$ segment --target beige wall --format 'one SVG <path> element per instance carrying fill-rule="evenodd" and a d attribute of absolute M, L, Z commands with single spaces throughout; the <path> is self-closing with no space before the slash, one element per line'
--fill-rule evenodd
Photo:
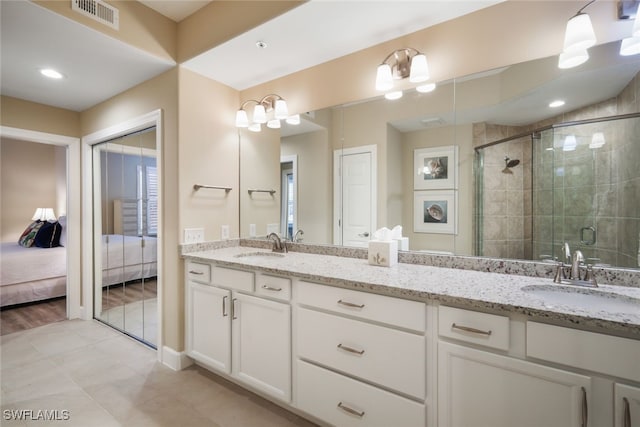
<path fill-rule="evenodd" d="M 52 145 L 2 138 L 0 142 L 0 174 L 1 178 L 0 191 L 1 196 L 0 235 L 0 242 L 12 241 L 16 242 L 28 224 L 32 223 L 31 219 L 37 207 L 48 207 L 53 208 L 56 216 L 66 213 L 60 210 L 58 203 L 59 194 L 57 190 L 60 186 L 64 187 L 64 179 L 60 184 L 56 158 L 61 152 L 63 156 L 67 149 Z M 59 196 L 66 198 L 66 193 Z"/>
<path fill-rule="evenodd" d="M 5 96 L 0 96 L 0 123 L 4 126 L 75 137 L 80 137 L 80 114 L 76 112 L 72 111 Z"/>

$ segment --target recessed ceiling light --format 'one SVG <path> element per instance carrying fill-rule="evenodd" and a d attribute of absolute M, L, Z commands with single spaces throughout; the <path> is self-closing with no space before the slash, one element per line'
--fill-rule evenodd
<path fill-rule="evenodd" d="M 549 105 L 550 108 L 556 108 L 565 105 L 565 101 L 561 100 L 553 100 Z"/>
<path fill-rule="evenodd" d="M 53 69 L 48 68 L 44 69 L 40 69 L 40 73 L 45 76 L 49 78 L 56 79 L 61 79 L 65 76 L 64 75 Z"/>
<path fill-rule="evenodd" d="M 263 49 L 267 48 L 267 43 L 263 41 L 257 41 L 256 44 L 257 47 L 261 49 Z"/>

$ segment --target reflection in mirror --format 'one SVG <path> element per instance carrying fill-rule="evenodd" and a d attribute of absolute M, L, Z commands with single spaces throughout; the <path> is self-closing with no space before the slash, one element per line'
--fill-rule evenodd
<path fill-rule="evenodd" d="M 93 146 L 93 174 L 95 197 L 94 233 L 95 271 L 94 313 L 97 319 L 155 347 L 157 340 L 157 242 L 158 225 L 157 221 L 158 195 L 155 143 L 155 127 Z"/>
<path fill-rule="evenodd" d="M 639 264 L 640 206 L 637 201 L 640 189 L 640 143 L 637 130 L 640 123 L 636 92 L 640 62 L 634 58 L 623 58 L 618 55 L 619 43 L 612 43 L 590 49 L 590 61 L 582 67 L 570 70 L 558 70 L 552 59 L 535 61 L 534 68 L 528 63 L 466 81 L 458 86 L 491 87 L 498 75 L 500 86 L 508 88 L 514 95 L 494 107 L 491 115 L 485 117 L 483 122 L 474 122 L 474 144 L 477 148 L 476 253 L 483 256 L 539 260 L 566 260 L 562 250 L 566 241 L 572 251 L 579 249 L 591 264 L 606 266 L 638 268 Z M 518 92 L 517 81 L 532 81 L 522 78 L 535 70 L 536 91 L 524 87 Z M 565 101 L 560 113 L 547 106 L 553 100 Z"/>

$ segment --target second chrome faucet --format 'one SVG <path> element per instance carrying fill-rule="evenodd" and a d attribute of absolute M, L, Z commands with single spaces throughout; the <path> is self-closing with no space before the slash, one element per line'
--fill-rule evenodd
<path fill-rule="evenodd" d="M 592 287 L 598 287 L 597 282 L 591 265 L 585 265 L 585 258 L 583 254 L 580 250 L 576 250 L 572 255 L 568 244 L 566 241 L 564 244 L 563 250 L 566 262 L 559 261 L 554 278 L 554 282 L 560 284 L 568 284 Z"/>

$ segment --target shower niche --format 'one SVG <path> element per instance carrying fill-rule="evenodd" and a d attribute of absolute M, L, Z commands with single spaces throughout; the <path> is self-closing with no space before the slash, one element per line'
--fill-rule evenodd
<path fill-rule="evenodd" d="M 491 142 L 475 148 L 475 253 L 480 256 L 536 260 L 564 260 L 562 251 L 565 241 L 572 250 L 581 249 L 588 264 L 634 268 L 640 267 L 640 167 L 640 114 L 636 113 L 559 123 Z M 614 98 L 612 107 L 620 107 L 620 103 Z"/>

